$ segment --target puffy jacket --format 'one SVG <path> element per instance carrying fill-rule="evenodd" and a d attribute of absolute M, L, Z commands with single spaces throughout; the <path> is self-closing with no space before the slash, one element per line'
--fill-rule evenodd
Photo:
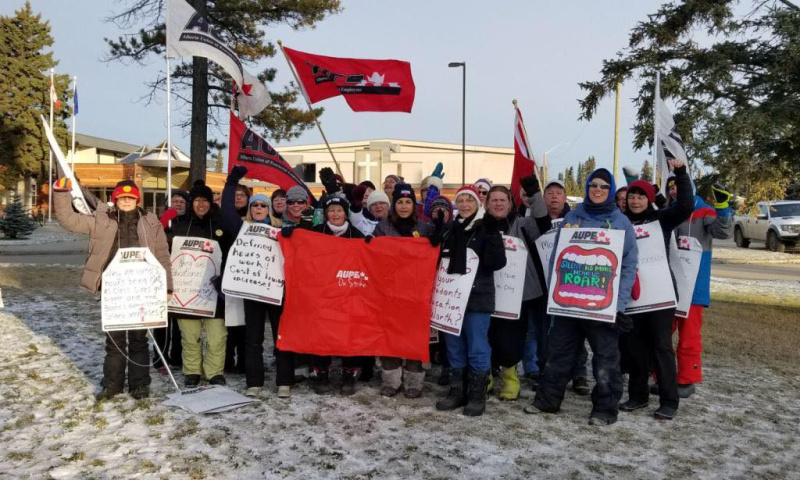
<path fill-rule="evenodd" d="M 342 238 L 349 238 L 362 239 L 366 237 L 350 223 L 348 222 L 347 230 L 339 237 Z M 320 233 L 333 236 L 334 234 L 327 225 L 327 222 L 314 226 L 311 230 Z"/>
<path fill-rule="evenodd" d="M 388 236 L 399 237 L 403 236 L 394 226 L 389 219 L 382 219 L 373 232 L 374 236 Z M 429 237 L 433 232 L 433 225 L 425 222 L 421 220 L 417 220 L 413 231 L 418 233 L 420 237 Z"/>
<path fill-rule="evenodd" d="M 118 226 L 115 215 L 108 215 L 115 210 L 100 202 L 93 215 L 87 215 L 75 212 L 71 204 L 71 196 L 69 192 L 54 192 L 55 215 L 60 224 L 66 229 L 75 233 L 90 234 L 89 253 L 80 282 L 80 287 L 92 293 L 96 293 L 100 289 L 103 271 L 108 263 L 112 250 L 116 249 Z M 137 224 L 138 243 L 140 247 L 147 247 L 166 271 L 167 285 L 168 292 L 172 290 L 171 264 L 167 241 L 162 225 L 154 214 L 139 210 L 140 218 Z"/>

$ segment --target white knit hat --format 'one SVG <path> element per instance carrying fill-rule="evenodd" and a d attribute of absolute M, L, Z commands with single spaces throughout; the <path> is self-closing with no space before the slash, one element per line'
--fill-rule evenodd
<path fill-rule="evenodd" d="M 366 204 L 368 210 L 373 204 L 383 202 L 389 204 L 391 203 L 387 194 L 380 190 L 375 190 L 369 194 Z"/>

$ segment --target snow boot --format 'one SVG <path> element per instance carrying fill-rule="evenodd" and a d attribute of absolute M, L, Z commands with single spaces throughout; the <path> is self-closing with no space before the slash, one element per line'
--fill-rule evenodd
<path fill-rule="evenodd" d="M 314 392 L 319 395 L 329 395 L 332 391 L 328 370 L 315 370 L 314 380 L 313 385 Z"/>
<path fill-rule="evenodd" d="M 195 375 L 191 374 L 189 375 L 185 375 L 184 384 L 185 388 L 190 389 L 197 388 L 199 384 L 201 379 L 201 375 Z"/>
<path fill-rule="evenodd" d="M 352 368 L 354 369 L 348 368 L 342 370 L 342 382 L 340 392 L 341 395 L 345 396 L 349 396 L 355 394 L 355 384 L 356 378 L 358 374 L 358 369 Z"/>
<path fill-rule="evenodd" d="M 284 386 L 279 386 L 278 388 L 277 397 L 283 399 L 287 399 L 291 397 L 291 387 L 287 385 L 282 385 Z"/>
<path fill-rule="evenodd" d="M 209 385 L 221 385 L 223 386 L 227 384 L 225 377 L 222 375 L 217 375 L 208 380 Z"/>
<path fill-rule="evenodd" d="M 245 396 L 251 398 L 255 398 L 259 397 L 262 388 L 257 386 L 253 387 L 251 387 L 247 388 L 245 392 Z"/>
<path fill-rule="evenodd" d="M 484 413 L 486 404 L 486 393 L 488 380 L 491 375 L 491 371 L 482 371 L 470 370 L 469 375 L 469 380 L 468 401 L 463 410 L 463 414 L 467 416 L 480 416 Z"/>
<path fill-rule="evenodd" d="M 588 382 L 587 378 L 582 376 L 574 378 L 572 382 L 572 388 L 575 393 L 581 396 L 588 396 L 591 392 Z"/>
<path fill-rule="evenodd" d="M 696 391 L 696 384 L 678 384 L 678 394 L 679 398 L 688 398 L 693 395 Z"/>
<path fill-rule="evenodd" d="M 451 371 L 449 389 L 447 397 L 436 402 L 436 410 L 443 411 L 453 410 L 463 406 L 467 403 L 466 400 L 467 389 L 466 380 L 464 373 L 464 369 L 452 368 Z"/>
<path fill-rule="evenodd" d="M 110 399 L 119 394 L 123 393 L 122 390 L 107 387 L 103 387 L 101 391 L 95 395 L 96 402 L 101 402 Z"/>
<path fill-rule="evenodd" d="M 131 397 L 137 400 L 146 399 L 144 398 L 149 398 L 150 394 L 150 390 L 148 385 L 142 385 L 128 390 Z"/>
<path fill-rule="evenodd" d="M 503 385 L 499 395 L 500 399 L 512 401 L 517 400 L 520 390 L 520 381 L 518 377 L 517 369 L 516 365 L 508 368 L 503 368 L 501 372 L 501 377 L 503 381 Z"/>
<path fill-rule="evenodd" d="M 632 412 L 640 409 L 645 408 L 649 405 L 648 401 L 643 401 L 645 402 L 630 399 L 623 403 L 619 404 L 619 410 L 625 412 Z"/>
<path fill-rule="evenodd" d="M 591 416 L 589 420 L 588 424 L 594 426 L 608 426 L 613 424 L 617 422 L 617 417 L 607 417 Z"/>
<path fill-rule="evenodd" d="M 441 372 L 439 377 L 437 381 L 438 385 L 442 386 L 446 386 L 450 384 L 451 373 L 452 369 L 450 367 L 442 366 Z"/>
<path fill-rule="evenodd" d="M 405 370 L 403 379 L 404 391 L 404 397 L 412 399 L 422 397 L 422 391 L 425 374 L 424 370 L 420 372 L 413 372 Z"/>
<path fill-rule="evenodd" d="M 382 383 L 380 392 L 382 396 L 391 397 L 395 396 L 401 388 L 403 376 L 403 367 L 399 367 L 391 370 L 383 370 L 381 375 Z"/>
<path fill-rule="evenodd" d="M 672 420 L 675 416 L 677 412 L 677 408 L 668 406 L 661 405 L 654 413 L 654 417 L 658 420 Z"/>

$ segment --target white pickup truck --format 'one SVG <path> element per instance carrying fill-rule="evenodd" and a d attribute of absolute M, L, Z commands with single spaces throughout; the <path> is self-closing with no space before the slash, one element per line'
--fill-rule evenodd
<path fill-rule="evenodd" d="M 751 241 L 764 242 L 770 251 L 782 252 L 788 247 L 795 247 L 800 239 L 800 201 L 776 201 L 774 202 L 762 202 L 757 205 L 757 215 L 739 215 L 735 217 L 735 224 L 734 237 L 736 245 L 741 248 L 747 248 Z"/>

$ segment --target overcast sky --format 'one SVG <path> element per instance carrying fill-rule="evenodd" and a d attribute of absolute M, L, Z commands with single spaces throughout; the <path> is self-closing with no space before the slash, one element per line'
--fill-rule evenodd
<path fill-rule="evenodd" d="M 402 59 L 410 62 L 417 90 L 413 113 L 353 113 L 339 97 L 317 103 L 326 109 L 321 121 L 330 142 L 385 138 L 461 143 L 462 70 L 448 68 L 448 62 L 467 62 L 467 144 L 513 147 L 513 98 L 519 101 L 533 149 L 539 159 L 542 152 L 567 141 L 549 155 L 552 173 L 595 155 L 599 166 L 613 166 L 614 98 L 604 100 L 593 122 L 578 122 L 579 81 L 598 79 L 603 58 L 609 58 L 626 45 L 630 29 L 657 9 L 661 1 L 641 0 L 505 1 L 501 2 L 408 0 L 394 1 L 343 0 L 344 11 L 323 21 L 315 29 L 295 31 L 287 27 L 269 30 L 268 36 L 298 50 L 331 56 Z M 164 68 L 163 59 L 152 58 L 146 67 L 101 61 L 108 50 L 103 37 L 115 38 L 123 32 L 103 20 L 126 5 L 126 1 L 92 0 L 31 0 L 32 8 L 51 23 L 58 73 L 77 75 L 80 100 L 78 132 L 136 144 L 155 144 L 166 138 L 166 109 L 161 95 L 157 104 L 138 100 L 148 92 L 144 84 Z M 620 165 L 641 165 L 650 153 L 632 150 L 633 97 L 639 86 L 632 82 L 623 86 Z M 282 88 L 291 78 L 282 54 L 250 68 L 273 66 L 279 71 L 274 88 Z M 2 0 L 0 14 L 10 15 L 24 4 L 24 0 Z M 294 145 L 322 142 L 315 128 L 290 143 Z M 173 127 L 173 141 L 188 153 L 188 133 Z M 173 121 L 186 110 L 173 111 Z"/>

